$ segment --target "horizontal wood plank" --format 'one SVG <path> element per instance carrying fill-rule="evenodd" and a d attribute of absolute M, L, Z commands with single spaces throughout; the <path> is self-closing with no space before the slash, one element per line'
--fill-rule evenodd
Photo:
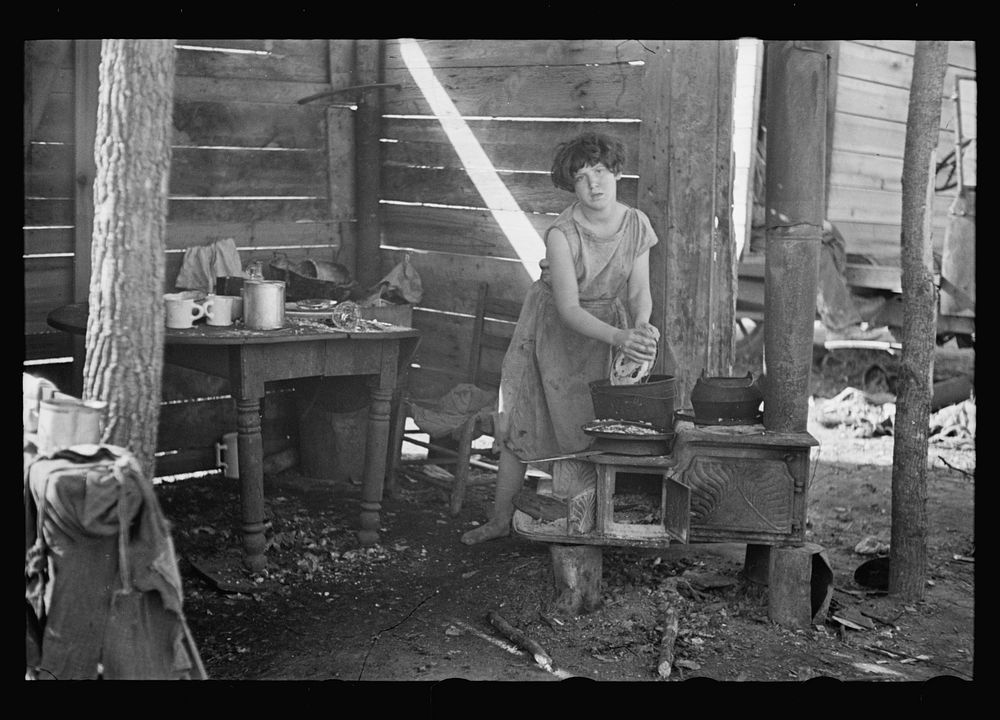
<path fill-rule="evenodd" d="M 299 246 L 340 246 L 350 242 L 356 230 L 354 220 L 316 222 L 270 221 L 248 222 L 173 222 L 168 223 L 166 245 L 169 251 L 210 244 L 221 239 L 233 238 L 238 250 L 280 248 L 295 248 Z"/>
<path fill-rule="evenodd" d="M 75 249 L 75 241 L 73 229 L 56 227 L 36 228 L 26 227 L 23 234 L 24 242 L 23 252 L 25 256 L 59 253 L 73 253 Z"/>
<path fill-rule="evenodd" d="M 640 40 L 584 39 L 418 39 L 417 44 L 428 65 L 434 69 L 534 65 L 548 66 L 625 63 L 644 60 L 649 52 Z M 385 46 L 385 68 L 390 69 L 406 68 L 398 40 L 387 40 Z"/>
<path fill-rule="evenodd" d="M 518 257 L 517 252 L 490 211 L 387 204 L 382 206 L 383 245 L 427 251 L 514 259 Z M 537 234 L 537 238 L 528 238 L 528 242 L 537 243 L 556 217 L 552 215 L 527 214 L 527 218 Z"/>
<path fill-rule="evenodd" d="M 214 149 L 180 148 L 173 149 L 170 174 L 170 194 L 199 197 L 280 196 L 296 196 L 325 197 L 327 193 L 327 161 L 324 150 L 269 150 L 224 148 Z"/>
<path fill-rule="evenodd" d="M 907 89 L 886 86 L 850 77 L 838 78 L 836 104 L 836 110 L 843 113 L 873 117 L 902 123 L 906 123 L 909 110 L 909 93 Z M 953 132 L 955 120 L 955 106 L 947 87 L 941 101 L 941 114 L 939 124 L 940 129 L 945 132 Z"/>
<path fill-rule="evenodd" d="M 188 101 L 268 103 L 283 105 L 295 105 L 301 99 L 330 89 L 330 84 L 324 81 L 316 81 L 304 82 L 266 79 L 218 78 L 190 76 L 178 76 L 175 80 L 175 103 Z M 334 79 L 336 86 L 347 86 L 351 84 L 351 73 L 339 73 Z"/>
<path fill-rule="evenodd" d="M 322 149 L 326 144 L 325 111 L 321 105 L 280 104 L 255 102 L 181 100 L 174 102 L 172 145 L 272 148 L 299 148 Z"/>
<path fill-rule="evenodd" d="M 176 49 L 176 75 L 226 79 L 290 80 L 301 82 L 326 82 L 328 75 L 328 45 L 326 40 L 301 40 L 268 41 L 263 50 L 250 53 L 192 50 L 181 47 Z"/>
<path fill-rule="evenodd" d="M 627 175 L 635 175 L 638 171 L 638 122 L 604 122 L 515 120 L 509 121 L 469 119 L 466 124 L 482 150 L 497 170 L 550 172 L 555 149 L 558 144 L 585 131 L 604 132 L 620 138 L 626 146 L 626 162 L 623 172 Z M 401 118 L 389 117 L 384 121 L 383 136 L 387 141 L 383 143 L 383 162 L 397 164 L 424 165 L 435 167 L 459 167 L 460 157 L 436 118 Z"/>
<path fill-rule="evenodd" d="M 902 159 L 905 145 L 905 137 L 906 127 L 905 123 L 836 112 L 834 121 L 833 138 L 833 149 L 875 155 L 881 155 Z M 944 130 L 939 133 L 939 156 L 942 156 L 954 147 L 954 135 L 952 130 Z"/>
<path fill-rule="evenodd" d="M 62 143 L 71 144 L 75 141 L 73 119 L 73 95 L 68 92 L 58 92 L 50 90 L 45 99 L 41 117 L 32 135 L 33 143 Z"/>
<path fill-rule="evenodd" d="M 24 360 L 29 361 L 68 357 L 73 355 L 73 346 L 72 337 L 67 333 L 48 327 L 46 331 L 39 328 L 37 332 L 26 334 L 24 338 L 25 342 Z"/>
<path fill-rule="evenodd" d="M 590 67 L 496 67 L 443 69 L 435 71 L 435 77 L 461 114 L 471 116 L 508 117 L 573 117 L 636 118 L 640 113 L 642 66 L 619 65 Z M 386 68 L 385 82 L 402 84 L 401 91 L 386 93 L 383 109 L 385 114 L 433 114 L 430 106 L 408 71 L 404 69 Z"/>
<path fill-rule="evenodd" d="M 248 200 L 234 199 L 197 199 L 171 198 L 168 205 L 168 222 L 201 222 L 212 221 L 228 223 L 233 222 L 322 222 L 329 219 L 329 205 L 325 198 Z"/>
<path fill-rule="evenodd" d="M 24 227 L 57 226 L 72 226 L 74 222 L 73 205 L 71 198 L 31 198 L 26 193 L 24 203 Z"/>
<path fill-rule="evenodd" d="M 501 192 L 498 197 L 484 197 L 476 183 L 475 170 L 467 172 L 460 168 L 411 167 L 388 164 L 383 166 L 382 185 L 382 200 L 424 203 L 480 208 L 504 208 L 507 204 L 507 196 Z M 503 172 L 496 175 L 522 211 L 537 213 L 559 213 L 571 204 L 574 198 L 571 194 L 554 186 L 549 174 L 531 173 Z M 637 180 L 633 177 L 623 177 L 618 184 L 618 198 L 627 204 L 635 206 L 637 193 Z M 480 182 L 489 182 L 488 178 Z"/>
<path fill-rule="evenodd" d="M 838 59 L 838 78 L 853 77 L 880 84 L 908 90 L 912 79 L 913 61 L 912 54 L 908 55 L 856 42 L 846 41 L 840 43 L 840 53 Z M 949 65 L 946 70 L 942 96 L 947 97 L 953 91 L 955 76 L 969 74 L 970 68 Z"/>
<path fill-rule="evenodd" d="M 827 214 L 832 221 L 847 219 L 863 222 L 886 224 L 897 224 L 901 223 L 902 203 L 901 194 L 876 190 L 843 187 L 841 188 L 831 188 L 828 198 Z M 952 198 L 942 195 L 935 198 L 934 216 L 940 224 L 946 218 Z"/>
<path fill-rule="evenodd" d="M 25 334 L 44 332 L 50 329 L 46 320 L 49 312 L 62 305 L 72 302 L 74 283 L 73 273 L 74 261 L 72 257 L 60 257 L 58 258 L 25 258 L 24 263 L 24 312 Z"/>

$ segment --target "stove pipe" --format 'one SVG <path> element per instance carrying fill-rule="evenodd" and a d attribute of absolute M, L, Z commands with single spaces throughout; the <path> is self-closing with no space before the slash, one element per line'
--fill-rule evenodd
<path fill-rule="evenodd" d="M 766 219 L 764 336 L 764 426 L 774 432 L 806 432 L 819 254 L 826 203 L 827 96 L 829 52 L 825 42 L 773 41 L 766 45 L 765 123 L 767 130 L 765 203 Z"/>

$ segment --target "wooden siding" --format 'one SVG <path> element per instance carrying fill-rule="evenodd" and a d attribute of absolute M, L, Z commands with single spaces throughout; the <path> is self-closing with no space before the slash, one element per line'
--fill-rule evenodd
<path fill-rule="evenodd" d="M 837 71 L 837 88 L 826 215 L 844 232 L 848 252 L 865 256 L 879 264 L 898 267 L 901 226 L 901 176 L 914 48 L 914 41 L 840 41 Z M 951 41 L 949 48 L 949 64 L 942 93 L 942 107 L 937 158 L 940 163 L 954 148 L 955 105 L 952 99 L 956 76 L 975 74 L 975 49 L 973 41 Z M 956 193 L 952 188 L 936 193 L 932 226 L 934 253 L 942 252 L 949 207 Z"/>
<path fill-rule="evenodd" d="M 233 237 L 244 265 L 254 259 L 269 260 L 279 251 L 293 261 L 303 257 L 334 260 L 340 247 L 352 242 L 355 222 L 352 194 L 331 191 L 330 157 L 339 157 L 352 186 L 353 160 L 342 150 L 354 147 L 350 104 L 343 98 L 300 105 L 298 100 L 327 89 L 352 85 L 354 40 L 179 40 L 177 50 L 165 290 L 172 290 L 186 248 Z M 26 56 L 33 68 L 26 75 L 26 115 L 37 119 L 25 132 L 24 234 L 26 359 L 55 358 L 72 353 L 70 338 L 46 326 L 49 311 L 74 299 L 75 114 L 73 41 L 26 43 Z M 210 469 L 214 464 L 214 442 L 236 428 L 234 406 L 226 381 L 167 366 L 164 373 L 164 403 L 161 410 L 158 467 L 160 474 Z M 265 443 L 269 446 L 297 431 L 290 405 L 294 392 L 269 390 L 265 405 Z"/>
<path fill-rule="evenodd" d="M 386 41 L 384 81 L 401 84 L 401 89 L 384 94 L 382 205 L 383 268 L 387 270 L 407 251 L 424 284 L 424 295 L 412 321 L 424 334 L 409 376 L 410 393 L 427 398 L 461 380 L 471 340 L 471 323 L 479 281 L 489 281 L 491 294 L 521 302 L 531 281 L 514 245 L 493 216 L 500 201 L 482 196 L 407 68 L 398 41 Z M 629 155 L 619 195 L 628 204 L 636 205 L 642 65 L 629 65 L 649 53 L 638 41 L 523 40 L 493 41 L 418 40 L 419 47 L 435 77 L 464 118 L 466 125 L 539 238 L 555 216 L 573 200 L 572 194 L 554 187 L 549 174 L 554 146 L 586 129 L 610 132 L 624 140 Z"/>

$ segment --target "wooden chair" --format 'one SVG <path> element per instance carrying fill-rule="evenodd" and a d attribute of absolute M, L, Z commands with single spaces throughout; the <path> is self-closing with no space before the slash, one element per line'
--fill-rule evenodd
<path fill-rule="evenodd" d="M 431 465 L 454 466 L 454 481 L 450 496 L 450 511 L 454 515 L 460 512 L 464 500 L 471 464 L 496 471 L 495 466 L 472 459 L 473 442 L 482 435 L 492 435 L 492 424 L 480 422 L 475 414 L 467 418 L 462 426 L 456 450 L 433 441 L 426 442 L 417 437 L 425 432 L 405 429 L 407 418 L 413 417 L 413 403 L 428 403 L 404 396 L 400 400 L 391 431 L 390 442 L 391 482 L 394 486 L 406 465 Z M 499 362 L 509 345 L 513 329 L 521 310 L 520 302 L 490 296 L 488 283 L 482 282 L 479 287 L 472 331 L 470 353 L 463 382 L 472 384 L 485 390 L 498 391 L 500 381 Z M 403 441 L 426 447 L 429 455 L 434 451 L 434 457 L 402 460 L 402 447 Z M 488 357 L 493 361 L 488 368 L 483 360 Z"/>

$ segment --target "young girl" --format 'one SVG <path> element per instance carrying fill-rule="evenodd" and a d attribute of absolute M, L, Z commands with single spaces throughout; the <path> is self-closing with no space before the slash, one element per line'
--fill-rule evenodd
<path fill-rule="evenodd" d="M 591 439 L 581 428 L 595 417 L 588 383 L 609 377 L 613 350 L 618 347 L 627 358 L 641 363 L 654 361 L 660 332 L 649 323 L 652 306 L 649 284 L 648 251 L 658 240 L 646 214 L 617 200 L 617 185 L 626 159 L 623 142 L 603 134 L 588 132 L 557 147 L 551 174 L 555 186 L 574 193 L 577 200 L 559 216 L 545 234 L 546 252 L 542 275 L 529 289 L 502 368 L 498 411 L 494 429 L 500 453 L 494 507 L 489 522 L 462 535 L 462 543 L 473 544 L 509 534 L 515 495 L 520 491 L 528 462 L 588 449 Z"/>

